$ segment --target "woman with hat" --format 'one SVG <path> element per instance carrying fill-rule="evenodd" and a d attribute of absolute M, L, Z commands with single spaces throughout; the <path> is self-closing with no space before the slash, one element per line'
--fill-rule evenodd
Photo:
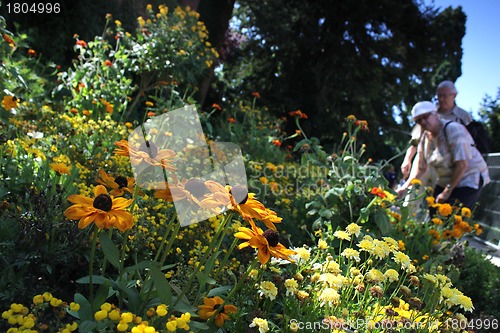
<path fill-rule="evenodd" d="M 458 200 L 465 207 L 471 208 L 477 201 L 482 187 L 490 182 L 487 164 L 480 153 L 474 145 L 474 141 L 465 126 L 459 123 L 439 119 L 434 103 L 427 101 L 416 103 L 412 110 L 412 118 L 425 131 L 420 140 L 417 151 L 418 157 L 418 170 L 414 178 L 407 180 L 397 191 L 400 197 L 404 196 L 413 179 L 419 179 L 431 165 L 437 174 L 437 180 L 434 194 L 436 203 L 445 203 L 456 204 Z"/>

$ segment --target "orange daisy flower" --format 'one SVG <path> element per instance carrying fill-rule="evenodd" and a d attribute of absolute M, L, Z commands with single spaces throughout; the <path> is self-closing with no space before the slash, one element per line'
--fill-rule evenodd
<path fill-rule="evenodd" d="M 216 296 L 212 298 L 203 297 L 205 298 L 203 300 L 204 304 L 198 306 L 199 311 L 198 312 L 200 318 L 206 320 L 212 317 L 214 314 L 223 303 L 224 301 L 218 296 Z M 217 327 L 221 328 L 226 320 L 230 320 L 228 314 L 235 313 L 238 311 L 237 307 L 233 305 L 228 304 L 223 306 L 225 307 L 215 316 L 215 323 Z"/>
<path fill-rule="evenodd" d="M 271 256 L 285 260 L 292 261 L 288 256 L 295 254 L 295 251 L 288 249 L 279 242 L 279 235 L 277 231 L 269 229 L 263 232 L 262 229 L 252 225 L 252 229 L 242 227 L 238 228 L 238 232 L 233 236 L 240 239 L 247 240 L 238 246 L 240 250 L 249 246 L 258 250 L 258 259 L 261 264 L 265 264 L 269 261 Z"/>
<path fill-rule="evenodd" d="M 125 209 L 132 204 L 133 199 L 128 200 L 123 198 L 114 198 L 109 195 L 106 189 L 103 185 L 99 185 L 94 188 L 94 199 L 75 194 L 71 195 L 67 198 L 73 205 L 68 208 L 64 213 L 66 217 L 72 220 L 79 220 L 78 227 L 82 229 L 93 223 L 100 229 L 108 229 L 114 227 L 122 232 L 133 227 L 133 215 Z"/>

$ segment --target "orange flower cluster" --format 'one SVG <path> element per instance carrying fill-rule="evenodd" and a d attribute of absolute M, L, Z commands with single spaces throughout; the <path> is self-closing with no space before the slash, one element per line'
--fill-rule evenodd
<path fill-rule="evenodd" d="M 301 119 L 308 119 L 308 118 L 307 114 L 304 113 L 300 110 L 295 110 L 297 111 L 292 111 L 288 113 L 289 115 L 293 117 L 297 117 Z"/>

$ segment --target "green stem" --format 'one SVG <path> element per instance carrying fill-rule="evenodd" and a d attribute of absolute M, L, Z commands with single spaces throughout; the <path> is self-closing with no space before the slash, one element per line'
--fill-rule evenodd
<path fill-rule="evenodd" d="M 301 132 L 304 138 L 304 139 L 308 140 L 308 137 L 307 136 L 301 127 L 299 121 L 299 117 L 296 116 L 295 118 L 295 122 L 297 127 Z"/>
<path fill-rule="evenodd" d="M 198 265 L 195 264 L 194 271 L 191 275 L 186 285 L 182 290 L 182 292 L 176 300 L 172 306 L 173 307 L 179 302 L 181 298 L 185 295 L 186 291 L 190 290 L 191 286 L 201 269 L 202 263 L 206 262 L 207 258 L 214 248 L 216 251 L 218 247 L 214 245 L 218 242 L 220 247 L 219 237 L 221 233 L 225 228 L 227 221 L 233 216 L 230 212 L 219 225 L 215 235 L 214 236 L 202 257 L 198 262 Z"/>
<path fill-rule="evenodd" d="M 217 314 L 221 312 L 229 299 L 231 299 L 237 291 L 239 291 L 242 286 L 246 281 L 250 273 L 255 267 L 258 261 L 258 257 L 255 257 L 254 259 L 242 277 L 241 277 L 236 285 L 227 296 L 223 302 L 210 318 L 208 319 L 207 324 L 208 324 L 212 321 L 213 321 Z"/>
<path fill-rule="evenodd" d="M 89 300 L 91 304 L 92 312 L 93 313 L 94 313 L 93 302 L 94 298 L 93 285 L 93 268 L 95 256 L 95 252 L 97 245 L 98 231 L 95 225 L 92 231 L 92 239 L 90 252 L 89 265 Z"/>

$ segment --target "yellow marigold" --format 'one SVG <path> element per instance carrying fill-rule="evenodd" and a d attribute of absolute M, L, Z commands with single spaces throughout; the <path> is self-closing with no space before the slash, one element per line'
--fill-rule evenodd
<path fill-rule="evenodd" d="M 444 230 L 441 235 L 442 238 L 445 239 L 450 239 L 452 235 L 452 232 L 449 230 Z"/>
<path fill-rule="evenodd" d="M 435 202 L 435 198 L 431 196 L 430 196 L 426 197 L 426 199 L 427 205 L 431 207 L 434 206 Z"/>
<path fill-rule="evenodd" d="M 440 204 L 438 208 L 438 213 L 442 216 L 446 217 L 450 215 L 451 214 L 453 210 L 451 205 L 447 203 L 443 203 L 445 204 Z"/>
<path fill-rule="evenodd" d="M 437 218 L 432 218 L 431 221 L 434 225 L 440 225 L 444 222 L 441 219 Z"/>
<path fill-rule="evenodd" d="M 406 250 L 405 245 L 405 244 L 402 240 L 398 240 L 398 242 L 399 250 L 403 251 Z"/>
<path fill-rule="evenodd" d="M 354 122 L 358 119 L 353 115 L 349 115 L 347 118 L 347 120 L 351 122 Z"/>
<path fill-rule="evenodd" d="M 461 215 L 464 217 L 470 218 L 472 214 L 471 210 L 470 209 L 466 207 L 462 207 L 461 211 Z"/>
<path fill-rule="evenodd" d="M 422 185 L 422 182 L 418 179 L 414 179 L 412 180 L 411 180 L 410 184 L 413 185 Z"/>
<path fill-rule="evenodd" d="M 477 223 L 475 225 L 474 223 L 474 228 L 477 236 L 480 236 L 478 235 L 482 234 L 483 230 L 482 226 Z"/>

